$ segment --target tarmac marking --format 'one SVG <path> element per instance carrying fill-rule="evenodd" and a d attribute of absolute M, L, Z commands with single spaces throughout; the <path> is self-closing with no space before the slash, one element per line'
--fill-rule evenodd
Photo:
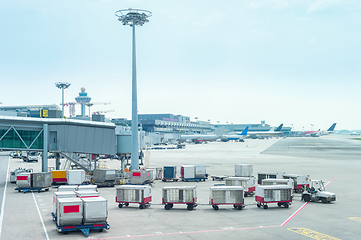
<path fill-rule="evenodd" d="M 8 169 L 6 177 L 4 189 L 3 196 L 2 204 L 1 208 L 0 221 L 0 239 L 1 237 L 2 229 L 4 214 L 5 203 L 6 195 L 7 186 L 10 170 L 10 158 L 9 156 L 8 165 Z"/>
<path fill-rule="evenodd" d="M 306 236 L 313 239 L 322 240 L 340 240 L 340 239 L 329 236 L 325 234 L 320 233 L 309 229 L 303 228 L 288 228 L 288 230 L 289 230 L 296 233 Z"/>
<path fill-rule="evenodd" d="M 283 226 L 281 227 L 285 226 L 294 216 L 295 218 L 296 214 L 298 214 L 303 208 L 309 204 L 309 202 L 307 202 L 304 204 L 296 211 L 285 221 L 279 226 Z"/>
<path fill-rule="evenodd" d="M 355 220 L 356 221 L 360 221 L 361 223 L 361 218 L 355 217 L 348 217 L 348 219 Z"/>
<path fill-rule="evenodd" d="M 44 222 L 42 217 L 37 203 L 35 197 L 34 193 L 32 192 L 33 199 L 37 209 L 42 225 L 46 236 L 46 239 L 49 240 L 49 238 Z"/>

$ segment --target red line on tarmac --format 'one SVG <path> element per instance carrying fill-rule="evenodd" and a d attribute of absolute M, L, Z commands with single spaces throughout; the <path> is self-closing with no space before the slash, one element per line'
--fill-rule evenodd
<path fill-rule="evenodd" d="M 308 205 L 309 202 L 307 202 L 303 205 L 295 212 L 284 222 L 279 226 L 283 226 L 281 227 L 285 226 L 294 216 L 295 218 L 295 215 L 299 213 L 306 205 Z"/>
<path fill-rule="evenodd" d="M 334 178 L 325 185 L 325 187 L 329 184 L 338 177 L 336 175 Z"/>
<path fill-rule="evenodd" d="M 118 239 L 132 238 L 145 237 L 163 236 L 170 235 L 190 234 L 201 233 L 221 232 L 228 231 L 234 231 L 245 230 L 258 229 L 269 228 L 273 228 L 282 227 L 279 225 L 277 226 L 262 226 L 258 227 L 238 228 L 223 229 L 215 230 L 205 230 L 201 231 L 183 232 L 165 233 L 141 235 L 134 235 L 130 236 L 130 235 L 126 236 L 114 237 L 102 238 L 92 239 L 95 240 L 99 240 Z"/>

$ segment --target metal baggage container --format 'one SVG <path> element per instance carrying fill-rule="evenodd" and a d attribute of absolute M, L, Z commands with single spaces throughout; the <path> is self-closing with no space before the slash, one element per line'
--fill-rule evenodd
<path fill-rule="evenodd" d="M 53 197 L 53 213 L 55 217 L 57 214 L 57 200 L 61 198 L 75 198 L 77 197 L 75 192 L 54 192 Z"/>
<path fill-rule="evenodd" d="M 245 197 L 255 192 L 256 180 L 254 176 L 250 176 L 252 177 L 229 177 L 225 179 L 225 185 L 228 186 L 242 186 L 244 189 L 244 195 Z"/>
<path fill-rule="evenodd" d="M 96 192 L 98 191 L 97 186 L 98 185 L 81 185 L 77 186 L 77 187 L 75 191 L 84 192 L 84 191 L 87 192 L 91 192 L 95 191 Z"/>
<path fill-rule="evenodd" d="M 96 184 L 97 183 L 114 182 L 115 182 L 116 177 L 117 173 L 116 175 L 117 170 L 111 169 L 94 169 L 93 172 L 93 178 Z"/>
<path fill-rule="evenodd" d="M 234 205 L 234 207 L 240 210 L 242 210 L 244 204 L 244 200 L 243 196 L 244 196 L 243 190 L 244 190 L 242 186 L 214 186 L 210 187 L 210 200 L 209 204 L 216 210 L 218 210 L 218 205 Z"/>
<path fill-rule="evenodd" d="M 262 181 L 262 185 L 287 185 L 292 187 L 293 189 L 294 185 L 293 179 L 263 179 Z"/>
<path fill-rule="evenodd" d="M 285 174 L 285 172 L 259 172 L 258 175 L 258 182 L 256 183 L 261 184 L 263 179 L 273 178 L 274 179 L 281 179 L 283 178 L 283 174 Z"/>
<path fill-rule="evenodd" d="M 94 198 L 82 198 L 83 204 L 83 225 L 87 225 L 97 223 L 97 224 L 102 223 L 106 223 L 107 218 L 108 214 L 107 204 L 107 200 L 102 197 L 98 197 Z"/>
<path fill-rule="evenodd" d="M 33 182 L 32 187 L 37 188 L 46 188 L 51 186 L 52 182 L 52 173 L 50 172 L 42 172 L 38 173 L 33 173 Z"/>
<path fill-rule="evenodd" d="M 59 198 L 57 201 L 57 225 L 60 226 L 78 225 L 82 225 L 83 217 L 83 201 L 79 198 Z"/>
<path fill-rule="evenodd" d="M 195 168 L 195 178 L 205 178 L 206 176 L 206 166 L 202 165 L 196 165 Z"/>
<path fill-rule="evenodd" d="M 76 194 L 78 198 L 84 198 L 99 197 L 99 192 L 93 191 L 75 191 Z"/>
<path fill-rule="evenodd" d="M 236 164 L 235 167 L 235 176 L 238 177 L 248 177 L 252 176 L 253 170 L 253 165 L 247 164 Z"/>
<path fill-rule="evenodd" d="M 256 194 L 255 199 L 257 203 L 258 208 L 259 207 L 263 206 L 264 210 L 268 208 L 267 203 L 277 203 L 279 207 L 280 206 L 284 205 L 284 207 L 288 208 L 292 201 L 292 187 L 287 185 L 267 185 L 263 186 L 257 186 L 256 189 Z"/>
<path fill-rule="evenodd" d="M 149 169 L 145 169 L 149 172 L 150 172 L 150 176 L 149 181 L 152 182 L 156 179 L 157 175 L 157 173 L 156 168 L 147 168 Z"/>
<path fill-rule="evenodd" d="M 31 188 L 32 186 L 32 174 L 34 173 L 21 173 L 17 175 L 16 180 L 16 185 L 20 188 Z"/>
<path fill-rule="evenodd" d="M 164 166 L 163 171 L 163 178 L 166 179 L 172 179 L 176 178 L 176 166 Z"/>
<path fill-rule="evenodd" d="M 82 184 L 85 180 L 85 171 L 83 170 L 68 170 L 67 173 L 67 184 Z"/>
<path fill-rule="evenodd" d="M 303 191 L 303 186 L 308 187 L 310 187 L 310 179 L 309 175 L 290 174 L 289 174 L 283 174 L 283 178 L 286 179 L 292 179 L 294 184 L 294 189 L 296 193 L 302 193 Z"/>
<path fill-rule="evenodd" d="M 77 185 L 61 185 L 63 186 L 59 186 L 57 192 L 63 192 L 76 191 L 78 187 Z"/>
<path fill-rule="evenodd" d="M 142 184 L 149 183 L 150 181 L 150 172 L 145 170 L 146 169 L 141 169 L 139 170 L 132 170 L 130 176 L 130 183 L 133 184 Z"/>
<path fill-rule="evenodd" d="M 16 183 L 16 178 L 18 174 L 23 173 L 30 173 L 34 170 L 31 169 L 19 168 L 18 169 L 14 169 L 16 170 L 10 172 L 10 182 L 12 183 Z"/>
<path fill-rule="evenodd" d="M 151 202 L 152 198 L 151 193 L 151 188 L 150 186 L 128 185 L 124 185 L 116 187 L 116 202 L 119 203 L 118 207 L 122 209 L 123 205 L 128 206 L 129 203 L 138 203 L 140 204 L 139 208 L 142 209 L 148 206 L 147 202 L 148 203 Z"/>
<path fill-rule="evenodd" d="M 55 183 L 67 183 L 67 171 L 65 170 L 52 170 L 52 182 Z"/>
<path fill-rule="evenodd" d="M 195 165 L 182 165 L 181 168 L 181 177 L 186 179 L 191 178 L 195 178 Z"/>
<path fill-rule="evenodd" d="M 193 204 L 196 203 L 197 199 L 196 190 L 196 186 L 180 186 L 176 187 L 163 187 L 162 190 L 162 202 L 163 204 L 168 203 L 189 203 Z"/>

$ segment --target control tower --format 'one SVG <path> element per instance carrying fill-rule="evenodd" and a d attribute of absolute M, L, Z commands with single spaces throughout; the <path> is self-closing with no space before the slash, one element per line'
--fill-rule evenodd
<path fill-rule="evenodd" d="M 75 98 L 76 102 L 80 104 L 81 104 L 81 116 L 85 116 L 85 107 L 87 102 L 88 104 L 91 100 L 91 99 L 87 94 L 84 87 L 82 87 L 78 97 Z"/>

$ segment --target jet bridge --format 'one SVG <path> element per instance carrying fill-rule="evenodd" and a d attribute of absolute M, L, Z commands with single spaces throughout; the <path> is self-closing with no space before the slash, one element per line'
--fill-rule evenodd
<path fill-rule="evenodd" d="M 69 155 L 75 153 L 81 153 L 107 155 L 116 155 L 116 144 L 115 125 L 112 123 L 108 123 L 66 119 L 35 118 L 0 116 L 0 149 L 5 150 L 16 150 L 39 151 L 43 151 L 42 168 L 43 173 L 48 171 L 48 152 L 52 152 Z M 57 158 L 57 169 L 59 160 Z"/>

